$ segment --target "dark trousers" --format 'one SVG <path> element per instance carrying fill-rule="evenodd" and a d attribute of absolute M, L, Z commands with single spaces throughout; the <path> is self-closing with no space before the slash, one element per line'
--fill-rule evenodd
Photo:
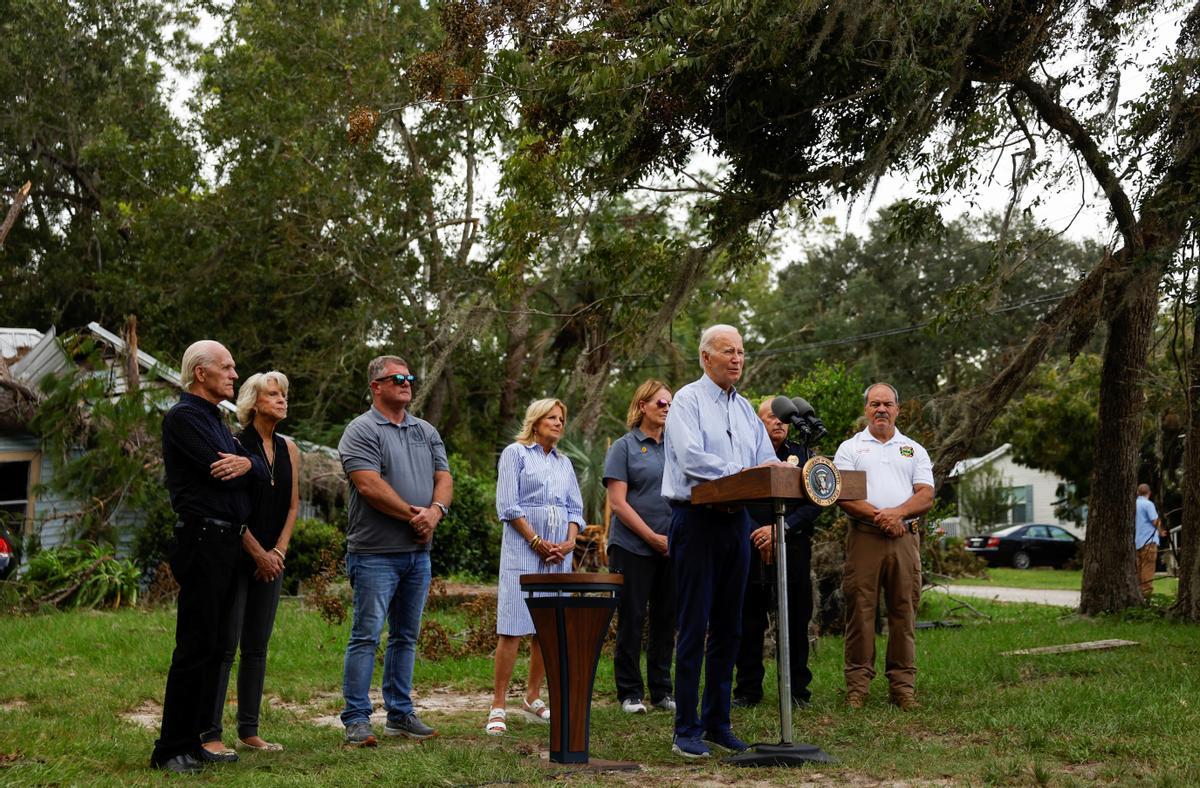
<path fill-rule="evenodd" d="M 651 702 L 656 702 L 672 694 L 671 665 L 675 641 L 675 589 L 670 559 L 660 555 L 643 556 L 614 545 L 609 547 L 609 565 L 611 570 L 623 575 L 624 582 L 619 596 L 616 645 L 614 659 L 614 675 L 618 700 L 644 697 L 640 663 L 643 631 L 646 624 L 648 611 L 649 624 L 646 639 L 646 678 Z"/>
<path fill-rule="evenodd" d="M 254 577 L 256 562 L 243 552 L 235 578 L 235 589 L 222 643 L 222 658 L 210 728 L 200 738 L 205 742 L 221 740 L 223 729 L 222 720 L 231 668 L 240 643 L 240 655 L 237 685 L 238 713 L 237 737 L 244 739 L 257 735 L 268 648 L 282 587 L 282 574 L 272 582 L 263 582 Z"/>
<path fill-rule="evenodd" d="M 747 588 L 742 611 L 742 637 L 736 664 L 736 685 L 734 696 L 755 704 L 762 699 L 764 678 L 763 653 L 764 638 L 768 622 L 768 612 L 774 619 L 776 610 L 775 593 L 777 567 L 763 565 L 757 550 L 750 549 L 751 561 Z M 791 694 L 793 698 L 807 702 L 811 699 L 810 685 L 813 675 L 808 666 L 809 648 L 808 625 L 812 615 L 813 604 L 810 572 L 811 558 L 811 537 L 801 534 L 787 535 L 787 595 L 788 604 Z"/>
<path fill-rule="evenodd" d="M 707 508 L 673 505 L 669 546 L 676 583 L 677 627 L 675 698 L 677 702 L 675 732 L 679 737 L 697 737 L 706 733 L 729 731 L 732 675 L 740 637 L 741 611 L 749 561 L 751 521 L 744 509 L 729 513 Z M 701 714 L 697 717 L 701 664 L 705 670 L 705 684 Z"/>
<path fill-rule="evenodd" d="M 174 576 L 180 587 L 177 605 L 176 643 L 168 673 L 163 708 L 162 727 L 151 757 L 151 765 L 159 765 L 180 754 L 195 753 L 199 750 L 201 733 L 210 727 L 221 661 L 221 642 L 234 591 L 234 573 L 242 549 L 239 538 L 232 534 L 198 536 L 194 529 L 179 527 L 169 561 Z"/>

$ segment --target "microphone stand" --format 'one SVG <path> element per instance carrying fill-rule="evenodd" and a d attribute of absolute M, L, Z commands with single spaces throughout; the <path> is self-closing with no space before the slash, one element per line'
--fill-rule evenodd
<path fill-rule="evenodd" d="M 808 763 L 838 763 L 836 759 L 814 745 L 792 742 L 792 701 L 790 667 L 790 646 L 786 538 L 786 500 L 776 498 L 772 502 L 775 516 L 774 537 L 777 591 L 776 596 L 776 630 L 777 676 L 781 738 L 778 744 L 756 743 L 747 750 L 723 759 L 728 763 L 741 766 L 798 766 Z M 808 440 L 803 440 L 802 445 L 808 454 Z"/>

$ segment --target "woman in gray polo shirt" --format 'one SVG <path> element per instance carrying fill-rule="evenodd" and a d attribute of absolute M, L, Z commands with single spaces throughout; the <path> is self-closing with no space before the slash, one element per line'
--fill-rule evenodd
<path fill-rule="evenodd" d="M 671 518 L 670 507 L 661 494 L 664 460 L 663 431 L 673 394 L 663 382 L 651 379 L 638 386 L 626 415 L 629 432 L 612 444 L 605 461 L 604 481 L 613 514 L 607 543 L 610 567 L 624 576 L 623 592 L 619 597 L 617 641 L 614 659 L 614 674 L 618 698 L 626 713 L 646 713 L 640 663 L 643 626 L 649 609 L 649 623 L 646 652 L 649 699 L 654 707 L 673 712 L 671 669 L 675 636 L 675 590 L 670 561 L 667 557 L 667 533 Z"/>

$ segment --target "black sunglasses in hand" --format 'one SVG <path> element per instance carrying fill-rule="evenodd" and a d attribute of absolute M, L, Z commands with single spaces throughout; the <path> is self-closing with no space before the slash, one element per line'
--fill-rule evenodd
<path fill-rule="evenodd" d="M 403 374 L 398 373 L 384 376 L 375 379 L 375 382 L 379 382 L 390 381 L 396 385 L 401 385 L 405 383 L 415 384 L 417 377 L 411 374 Z"/>

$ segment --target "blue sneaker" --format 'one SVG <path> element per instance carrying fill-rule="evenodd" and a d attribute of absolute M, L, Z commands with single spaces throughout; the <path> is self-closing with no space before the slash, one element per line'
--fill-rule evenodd
<path fill-rule="evenodd" d="M 705 733 L 704 741 L 712 745 L 718 746 L 731 751 L 735 753 L 739 753 L 749 749 L 749 745 L 734 735 L 731 730 Z"/>
<path fill-rule="evenodd" d="M 690 759 L 707 758 L 711 756 L 711 752 L 701 739 L 697 737 L 684 737 L 676 736 L 673 741 L 672 752 L 685 758 Z"/>

